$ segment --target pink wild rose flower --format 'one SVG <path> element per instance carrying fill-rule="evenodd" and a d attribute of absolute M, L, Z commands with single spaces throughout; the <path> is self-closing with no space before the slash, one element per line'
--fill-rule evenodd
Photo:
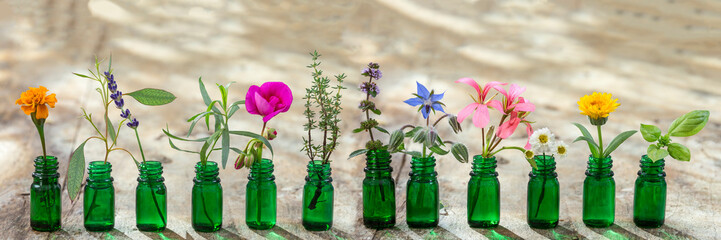
<path fill-rule="evenodd" d="M 291 90 L 287 85 L 281 82 L 266 82 L 260 86 L 254 85 L 250 87 L 246 95 L 245 102 L 246 110 L 252 114 L 263 116 L 263 121 L 267 122 L 281 112 L 287 112 L 292 104 L 293 98 Z"/>

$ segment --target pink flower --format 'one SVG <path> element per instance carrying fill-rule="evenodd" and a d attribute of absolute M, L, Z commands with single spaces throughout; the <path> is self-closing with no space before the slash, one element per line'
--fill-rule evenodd
<path fill-rule="evenodd" d="M 470 78 L 462 78 L 454 82 L 459 83 L 464 83 L 472 87 L 477 91 L 477 97 L 472 96 L 475 102 L 468 105 L 458 113 L 458 119 L 457 117 L 459 123 L 463 122 L 468 116 L 475 112 L 472 118 L 473 123 L 476 127 L 481 128 L 485 128 L 488 124 L 490 122 L 490 118 L 488 108 L 488 104 L 490 99 L 486 99 L 491 88 L 504 90 L 498 86 L 503 85 L 507 84 L 493 81 L 486 84 L 481 91 L 479 84 L 474 80 Z"/>
<path fill-rule="evenodd" d="M 488 105 L 498 110 L 503 114 L 509 114 L 513 111 L 520 112 L 532 112 L 535 110 L 535 106 L 529 102 L 527 102 L 520 96 L 526 89 L 525 87 L 521 87 L 515 84 L 511 84 L 508 92 L 504 89 L 499 87 L 494 89 L 499 91 L 503 96 L 504 94 L 503 102 L 497 100 L 493 100 L 488 103 Z"/>
<path fill-rule="evenodd" d="M 282 112 L 287 112 L 289 109 L 293 100 L 291 89 L 285 84 L 281 82 L 266 82 L 259 87 L 255 85 L 250 87 L 246 95 L 245 103 L 246 109 L 249 113 L 263 116 L 263 121 L 267 122 L 276 115 Z"/>
<path fill-rule="evenodd" d="M 520 123 L 526 124 L 526 131 L 528 136 L 527 143 L 524 148 L 529 149 L 531 148 L 530 141 L 530 137 L 533 132 L 532 126 L 531 126 L 529 121 L 524 119 L 532 112 L 530 111 L 518 111 L 519 108 L 516 106 L 528 106 L 526 105 L 535 106 L 523 98 L 519 97 L 515 108 L 510 108 L 514 110 L 512 110 L 509 115 L 510 119 L 506 121 L 499 126 L 499 129 L 496 133 L 497 136 L 503 139 L 510 137 L 515 131 Z M 529 108 L 523 107 L 521 107 L 527 109 Z M 535 109 L 535 107 L 532 108 Z"/>

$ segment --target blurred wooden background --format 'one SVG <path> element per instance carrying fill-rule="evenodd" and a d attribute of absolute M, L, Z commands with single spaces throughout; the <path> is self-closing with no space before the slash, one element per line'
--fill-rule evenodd
<path fill-rule="evenodd" d="M 29 238 L 79 239 L 96 238 L 260 239 L 265 238 L 308 239 L 348 238 L 353 239 L 532 239 L 551 238 L 712 239 L 721 236 L 720 156 L 721 110 L 721 43 L 721 2 L 696 0 L 561 0 L 433 1 L 429 0 L 323 1 L 231 1 L 43 0 L 39 1 L 1 0 L 0 13 L 0 163 L 5 170 L 0 176 L 0 238 L 16 239 Z M 527 86 L 525 97 L 538 106 L 531 118 L 537 128 L 548 127 L 568 143 L 580 133 L 569 123 L 586 121 L 577 111 L 577 98 L 595 91 L 612 92 L 622 105 L 604 128 L 607 137 L 639 126 L 639 122 L 659 124 L 665 130 L 673 119 L 692 109 L 711 109 L 711 119 L 705 130 L 690 139 L 677 139 L 692 150 L 692 162 L 667 161 L 668 196 L 666 226 L 655 230 L 642 230 L 632 224 L 633 185 L 640 157 L 648 146 L 638 133 L 613 154 L 617 186 L 616 225 L 607 229 L 589 229 L 581 221 L 582 184 L 588 150 L 584 144 L 572 144 L 569 156 L 557 164 L 561 189 L 561 225 L 553 231 L 529 229 L 524 219 L 528 163 L 515 153 L 502 153 L 499 169 L 502 192 L 502 226 L 494 230 L 470 229 L 466 223 L 466 188 L 470 167 L 448 157 L 440 158 L 438 168 L 443 208 L 439 227 L 431 230 L 409 229 L 405 223 L 405 189 L 409 168 L 400 155 L 394 156 L 399 224 L 394 229 L 375 231 L 362 227 L 361 194 L 363 159 L 345 160 L 350 151 L 363 147 L 366 136 L 349 133 L 362 120 L 357 105 L 362 96 L 356 89 L 361 80 L 360 71 L 370 61 L 380 63 L 384 76 L 380 81 L 381 124 L 391 130 L 422 118 L 403 102 L 415 89 L 415 80 L 446 94 L 447 111 L 457 113 L 469 100 L 470 88 L 452 81 L 467 76 L 482 82 L 497 80 Z M 293 87 L 295 99 L 300 100 L 311 79 L 307 52 L 316 49 L 323 54 L 323 71 L 334 74 L 345 72 L 348 76 L 344 98 L 343 135 L 332 166 L 336 197 L 334 226 L 330 232 L 315 233 L 302 230 L 300 204 L 307 160 L 300 151 L 303 119 L 301 101 L 271 121 L 280 134 L 274 145 L 278 189 L 278 225 L 271 231 L 252 231 L 243 223 L 247 170 L 221 170 L 225 195 L 224 229 L 216 234 L 197 234 L 190 226 L 190 188 L 196 156 L 171 150 L 161 130 L 167 123 L 174 133 L 187 131 L 185 119 L 204 108 L 196 84 L 201 75 L 208 85 L 236 81 L 230 92 L 232 100 L 242 99 L 248 86 L 268 81 L 284 81 Z M 116 229 L 108 234 L 86 232 L 82 225 L 82 201 L 71 204 L 64 192 L 63 229 L 54 233 L 38 233 L 29 229 L 29 189 L 33 158 L 40 153 L 40 144 L 31 122 L 13 102 L 29 86 L 44 85 L 56 93 L 59 101 L 46 124 L 49 152 L 60 158 L 63 177 L 69 154 L 92 130 L 80 117 L 80 106 L 100 112 L 94 83 L 71 75 L 92 66 L 93 56 L 106 57 L 112 53 L 119 88 L 124 91 L 146 87 L 167 88 L 179 97 L 172 105 L 153 108 L 129 104 L 141 123 L 140 130 L 148 158 L 163 161 L 169 197 L 169 226 L 162 234 L 140 232 L 135 228 L 134 199 L 137 171 L 129 158 L 120 154 L 111 156 L 116 190 Z M 230 122 L 235 129 L 258 131 L 261 118 L 242 112 Z M 475 154 L 479 131 L 467 123 L 460 137 Z M 131 131 L 121 132 L 120 145 L 136 150 Z M 102 158 L 98 144 L 85 147 L 88 161 Z M 520 131 L 504 144 L 523 144 L 525 135 Z M 236 138 L 231 144 L 242 145 L 246 139 Z M 193 135 L 201 137 L 207 134 L 199 128 Z"/>

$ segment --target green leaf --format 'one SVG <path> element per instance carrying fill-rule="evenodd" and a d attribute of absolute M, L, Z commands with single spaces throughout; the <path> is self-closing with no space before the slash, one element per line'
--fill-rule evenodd
<path fill-rule="evenodd" d="M 252 133 L 253 132 L 241 131 L 229 131 L 230 134 L 236 134 L 234 135 L 244 136 L 256 139 L 261 141 L 270 151 L 273 156 L 274 154 L 273 149 L 269 141 L 265 138 L 258 134 Z"/>
<path fill-rule="evenodd" d="M 695 110 L 678 118 L 673 122 L 669 128 L 668 132 L 670 136 L 679 137 L 686 137 L 694 135 L 704 128 L 708 120 L 710 112 L 706 110 Z"/>
<path fill-rule="evenodd" d="M 116 140 L 116 133 L 113 125 L 107 115 L 105 115 L 104 118 L 105 118 L 105 122 L 107 126 L 108 134 L 113 144 Z"/>
<path fill-rule="evenodd" d="M 358 133 L 363 131 L 366 129 L 361 128 L 357 128 L 352 131 L 354 133 Z"/>
<path fill-rule="evenodd" d="M 405 136 L 406 138 L 410 138 L 412 137 L 419 131 L 423 130 L 424 127 L 420 126 L 416 127 L 415 127 L 410 131 L 406 133 L 405 132 Z"/>
<path fill-rule="evenodd" d="M 208 94 L 207 90 L 203 82 L 202 83 L 202 78 L 199 78 L 199 87 L 204 103 L 208 106 L 210 105 L 212 101 Z M 221 113 L 216 107 L 212 107 L 212 111 L 213 111 L 219 114 Z"/>
<path fill-rule="evenodd" d="M 183 152 L 199 154 L 199 152 L 187 150 L 181 149 L 176 146 L 172 141 L 171 138 L 168 138 L 169 143 L 171 147 L 172 148 L 179 151 Z"/>
<path fill-rule="evenodd" d="M 396 152 L 400 151 L 402 149 L 400 149 L 403 144 L 404 136 L 404 134 L 402 130 L 398 129 L 393 132 L 390 137 L 388 147 L 389 152 L 393 153 Z"/>
<path fill-rule="evenodd" d="M 691 157 L 689 149 L 683 145 L 682 145 L 678 143 L 670 143 L 668 147 L 668 151 L 671 157 L 678 160 L 683 161 L 690 161 L 690 157 Z"/>
<path fill-rule="evenodd" d="M 437 146 L 433 146 L 428 149 L 435 153 L 441 155 L 445 155 L 449 153 L 450 152 L 443 149 L 439 146 L 435 145 Z"/>
<path fill-rule="evenodd" d="M 227 109 L 227 105 L 228 91 L 225 86 L 218 84 L 217 85 L 221 93 L 221 98 L 222 102 L 221 102 L 224 109 Z"/>
<path fill-rule="evenodd" d="M 574 141 L 574 143 L 581 140 L 586 141 L 591 152 L 593 157 L 601 157 L 599 151 L 599 147 L 588 130 L 582 125 L 577 123 L 573 123 L 582 133 L 583 136 L 578 138 Z"/>
<path fill-rule="evenodd" d="M 373 108 L 375 109 L 370 109 L 370 111 L 377 115 L 381 115 L 381 111 L 377 109 Z"/>
<path fill-rule="evenodd" d="M 124 94 L 132 97 L 140 103 L 144 105 L 151 106 L 155 106 L 164 105 L 170 103 L 177 98 L 171 93 L 167 91 L 161 89 L 147 88 L 144 89 L 138 90 L 130 93 Z"/>
<path fill-rule="evenodd" d="M 194 128 L 197 123 L 198 122 L 202 119 L 204 119 L 204 116 L 208 116 L 210 114 L 215 114 L 215 113 L 211 111 L 209 112 L 204 112 L 200 114 L 202 115 L 195 115 L 198 116 L 197 118 L 193 119 L 191 125 L 189 129 L 186 137 L 188 137 L 191 135 Z"/>
<path fill-rule="evenodd" d="M 650 145 L 647 150 L 647 156 L 654 162 L 662 159 L 666 157 L 669 153 L 666 149 L 662 149 L 658 147 L 658 146 L 654 144 L 655 145 Z"/>
<path fill-rule="evenodd" d="M 423 157 L 422 153 L 417 151 L 407 151 L 403 153 L 413 156 L 412 157 L 420 158 Z"/>
<path fill-rule="evenodd" d="M 81 77 L 90 79 L 95 80 L 97 79 L 95 79 L 90 77 L 82 74 L 76 73 L 72 73 L 75 75 Z"/>
<path fill-rule="evenodd" d="M 368 152 L 370 150 L 366 149 L 359 149 L 354 151 L 349 155 L 348 159 L 350 159 L 360 155 L 362 155 Z"/>
<path fill-rule="evenodd" d="M 172 134 L 167 130 L 166 129 L 162 129 L 163 133 L 170 138 L 176 139 L 176 140 L 192 142 L 202 142 L 207 141 L 208 137 L 201 138 L 197 139 L 189 139 L 178 137 Z"/>
<path fill-rule="evenodd" d="M 627 131 L 622 133 L 617 136 L 609 143 L 607 147 L 602 154 L 603 158 L 608 156 L 621 144 L 626 140 L 637 132 L 636 130 L 630 130 L 632 131 Z"/>
<path fill-rule="evenodd" d="M 383 133 L 388 134 L 390 133 L 385 129 L 381 127 L 377 126 L 376 125 L 375 129 Z"/>
<path fill-rule="evenodd" d="M 231 118 L 234 114 L 234 113 L 240 109 L 240 107 L 236 105 L 231 105 L 230 110 L 228 112 L 228 118 Z"/>
<path fill-rule="evenodd" d="M 661 134 L 661 130 L 657 126 L 651 125 L 641 124 L 640 130 L 643 137 L 646 141 L 650 142 L 654 142 L 658 140 L 660 138 Z"/>
<path fill-rule="evenodd" d="M 230 145 L 229 147 L 230 141 L 229 143 L 230 139 L 229 133 L 227 129 L 223 129 L 222 134 L 221 142 L 222 144 L 222 164 L 224 169 L 226 165 L 228 160 L 229 155 L 229 151 Z"/>
<path fill-rule="evenodd" d="M 67 178 L 66 176 L 68 194 L 71 201 L 74 201 L 79 195 L 83 180 L 84 177 L 85 167 L 84 146 L 88 140 L 83 141 L 70 156 L 70 159 L 68 165 Z"/>

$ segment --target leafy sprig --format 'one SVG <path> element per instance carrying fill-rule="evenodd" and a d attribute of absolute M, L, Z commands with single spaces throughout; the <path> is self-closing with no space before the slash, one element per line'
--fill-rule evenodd
<path fill-rule="evenodd" d="M 268 140 L 262 136 L 248 131 L 235 131 L 230 129 L 228 122 L 231 117 L 240 109 L 240 105 L 244 104 L 244 100 L 236 101 L 231 103 L 228 98 L 228 89 L 233 82 L 224 85 L 216 84 L 221 94 L 221 99 L 215 100 L 211 99 L 201 78 L 198 79 L 199 89 L 205 105 L 205 110 L 190 117 L 187 121 L 191 123 L 186 137 L 179 137 L 170 133 L 169 129 L 163 129 L 163 133 L 169 137 L 168 142 L 173 149 L 184 152 L 199 154 L 202 166 L 206 164 L 213 151 L 220 150 L 223 169 L 226 167 L 229 156 L 231 150 L 239 154 L 250 154 L 234 147 L 230 147 L 230 134 L 234 135 L 245 136 L 253 139 L 249 143 L 260 142 L 267 146 L 272 155 L 274 151 Z M 196 125 L 199 121 L 204 121 L 207 130 L 210 131 L 210 136 L 194 139 L 189 138 L 193 131 Z M 199 151 L 186 150 L 178 147 L 173 143 L 173 139 L 181 141 L 192 142 L 202 142 L 203 144 Z M 211 117 L 213 118 L 213 127 L 211 132 Z M 216 146 L 220 140 L 221 146 L 217 147 Z M 259 153 L 252 153 L 257 155 Z"/>
<path fill-rule="evenodd" d="M 331 87 L 331 80 L 327 77 L 323 75 L 323 71 L 318 68 L 321 63 L 318 59 L 321 55 L 316 51 L 310 53 L 313 63 L 307 66 L 309 68 L 313 70 L 312 76 L 313 80 L 311 87 L 306 89 L 306 93 L 303 99 L 306 99 L 304 115 L 308 121 L 304 125 L 304 130 L 307 131 L 307 138 L 303 137 L 304 144 L 301 151 L 305 151 L 310 160 L 321 160 L 323 165 L 330 161 L 330 156 L 337 146 L 337 140 L 341 132 L 338 126 L 341 120 L 339 117 L 342 109 L 341 104 L 341 90 L 346 88 L 341 85 L 346 77 L 346 74 L 335 75 L 336 84 Z M 319 144 L 314 143 L 313 135 L 314 129 L 323 134 Z"/>
<path fill-rule="evenodd" d="M 641 124 L 640 130 L 644 140 L 653 144 L 649 145 L 647 152 L 647 156 L 654 162 L 662 159 L 669 155 L 673 158 L 680 161 L 690 161 L 691 156 L 688 148 L 682 144 L 676 143 L 672 143 L 671 137 L 687 137 L 695 135 L 703 129 L 707 123 L 709 118 L 710 112 L 706 110 L 694 110 L 674 120 L 664 136 L 658 126 Z"/>
<path fill-rule="evenodd" d="M 79 194 L 84 175 L 85 162 L 84 147 L 89 140 L 94 139 L 104 142 L 105 150 L 104 162 L 107 162 L 110 154 L 115 151 L 121 151 L 126 153 L 132 158 L 137 166 L 139 163 L 132 153 L 127 149 L 117 146 L 117 141 L 121 129 L 126 120 L 130 117 L 129 112 L 124 112 L 119 115 L 123 118 L 116 129 L 109 115 L 109 105 L 115 101 L 118 108 L 122 108 L 123 103 L 121 91 L 117 91 L 117 85 L 113 79 L 112 58 L 108 60 L 108 69 L 104 74 L 100 70 L 100 66 L 101 62 L 95 57 L 95 70 L 88 69 L 91 76 L 77 73 L 72 73 L 76 76 L 89 79 L 96 82 L 100 85 L 95 89 L 98 93 L 103 107 L 103 119 L 104 127 L 97 127 L 102 125 L 96 124 L 92 117 L 92 113 L 88 113 L 85 108 L 81 107 L 83 118 L 88 121 L 95 131 L 94 135 L 85 139 L 73 152 L 70 156 L 68 167 L 68 175 L 66 179 L 69 196 L 72 202 Z M 131 97 L 143 105 L 154 106 L 163 105 L 171 102 L 176 98 L 173 94 L 164 90 L 147 88 L 124 94 Z M 134 129 L 141 154 L 143 162 L 145 161 L 144 155 L 138 134 L 137 128 L 138 124 L 134 117 L 132 123 L 127 126 Z"/>

